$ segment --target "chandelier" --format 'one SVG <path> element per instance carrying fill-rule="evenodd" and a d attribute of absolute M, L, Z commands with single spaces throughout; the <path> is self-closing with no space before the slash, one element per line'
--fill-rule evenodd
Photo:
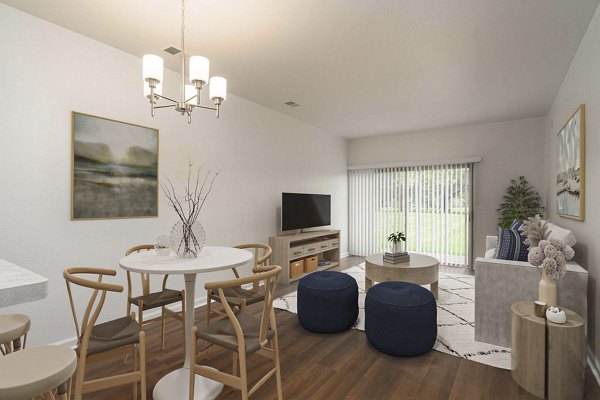
<path fill-rule="evenodd" d="M 162 58 L 156 55 L 149 54 L 143 56 L 143 68 L 144 94 L 149 100 L 151 107 L 151 114 L 154 118 L 156 108 L 168 108 L 172 107 L 183 116 L 187 115 L 190 124 L 193 109 L 200 108 L 215 111 L 218 119 L 220 106 L 226 98 L 226 89 L 227 83 L 225 78 L 214 76 L 209 78 L 209 60 L 201 56 L 190 56 L 189 61 L 189 80 L 190 84 L 186 84 L 186 64 L 184 35 L 185 27 L 185 0 L 182 0 L 181 19 L 181 75 L 180 98 L 176 100 L 162 95 L 162 89 L 164 62 Z M 201 93 L 203 86 L 209 83 L 209 96 L 215 106 L 201 105 Z M 160 98 L 173 103 L 168 105 L 156 105 Z"/>

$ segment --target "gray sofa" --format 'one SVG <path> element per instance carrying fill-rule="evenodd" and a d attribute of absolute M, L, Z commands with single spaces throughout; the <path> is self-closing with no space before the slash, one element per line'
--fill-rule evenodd
<path fill-rule="evenodd" d="M 515 301 L 538 300 L 538 287 L 541 276 L 541 269 L 526 262 L 503 260 L 489 258 L 493 254 L 497 241 L 497 237 L 489 235 L 486 239 L 486 257 L 478 257 L 475 261 L 475 340 L 511 348 L 511 306 Z M 558 305 L 574 311 L 587 319 L 587 296 L 588 276 L 587 271 L 575 263 L 568 263 L 567 268 L 567 274 L 557 282 Z"/>

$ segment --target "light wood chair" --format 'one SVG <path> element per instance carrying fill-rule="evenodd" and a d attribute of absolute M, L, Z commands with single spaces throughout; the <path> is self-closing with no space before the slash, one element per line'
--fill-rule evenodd
<path fill-rule="evenodd" d="M 194 363 L 190 369 L 190 400 L 194 400 L 195 373 L 200 375 L 218 381 L 241 391 L 242 399 L 245 400 L 266 382 L 271 377 L 275 374 L 276 379 L 278 399 L 282 400 L 282 389 L 279 350 L 275 316 L 273 306 L 278 277 L 283 269 L 279 266 L 256 267 L 256 273 L 251 276 L 231 280 L 208 283 L 204 286 L 208 290 L 216 290 L 219 295 L 227 317 L 215 320 L 212 324 L 199 329 L 195 325 L 192 329 L 192 336 L 190 342 L 191 354 L 196 354 L 196 340 L 200 339 L 233 351 L 233 373 L 229 374 L 204 366 Z M 242 310 L 234 311 L 227 300 L 225 292 L 227 289 L 247 284 L 260 283 L 264 283 L 264 303 L 260 317 L 252 315 Z M 255 352 L 274 361 L 274 368 L 270 370 L 249 389 L 248 386 L 246 357 Z"/>
<path fill-rule="evenodd" d="M 165 340 L 165 321 L 168 316 L 181 321 L 183 325 L 183 343 L 185 343 L 185 290 L 178 290 L 168 289 L 166 286 L 169 275 L 164 275 L 161 290 L 157 292 L 150 292 L 150 274 L 140 273 L 141 280 L 142 294 L 134 297 L 132 293 L 132 281 L 131 272 L 127 270 L 127 287 L 128 289 L 127 314 L 131 314 L 131 306 L 135 305 L 138 309 L 140 327 L 155 320 L 161 320 L 161 350 L 164 350 Z M 159 308 L 163 309 L 160 316 L 152 320 L 144 321 L 143 316 L 143 312 L 147 310 Z M 156 246 L 149 244 L 134 246 L 126 251 L 126 256 L 134 252 L 153 250 Z M 180 313 L 171 310 L 165 306 L 173 304 L 181 302 L 182 312 Z"/>
<path fill-rule="evenodd" d="M 259 287 L 258 282 L 254 282 L 251 290 L 240 287 L 242 286 L 227 288 L 224 291 L 227 301 L 235 309 L 245 310 L 246 306 L 262 301 L 264 297 L 259 291 Z M 267 245 L 253 243 L 255 244 L 242 244 L 234 247 L 240 249 L 252 250 L 254 257 L 253 273 L 256 273 L 257 268 L 267 265 L 272 253 L 271 247 Z M 217 290 L 207 290 L 207 314 L 206 324 L 209 325 L 211 317 L 222 316 L 226 316 L 225 310 L 213 310 L 211 306 L 212 301 L 222 302 Z M 241 278 L 238 270 L 234 267 L 232 270 L 236 278 Z"/>
<path fill-rule="evenodd" d="M 6 355 L 25 348 L 27 338 L 27 334 L 30 328 L 31 322 L 29 316 L 22 314 L 2 314 L 0 317 L 0 352 L 4 355 Z"/>
<path fill-rule="evenodd" d="M 78 363 L 76 375 L 75 400 L 81 400 L 83 394 L 129 383 L 133 383 L 133 398 L 137 399 L 138 387 L 136 382 L 140 382 L 142 400 L 146 399 L 145 335 L 139 323 L 135 321 L 135 314 L 95 325 L 105 301 L 107 292 L 122 292 L 124 288 L 120 285 L 101 282 L 104 276 L 116 276 L 116 270 L 87 267 L 76 267 L 67 269 L 62 273 L 65 279 L 78 339 L 77 343 Z M 86 363 L 100 361 L 132 353 L 133 365 L 133 372 L 88 381 L 84 380 Z M 93 290 L 84 313 L 80 328 L 71 288 L 71 284 Z M 96 281 L 83 278 L 81 274 L 97 276 Z"/>

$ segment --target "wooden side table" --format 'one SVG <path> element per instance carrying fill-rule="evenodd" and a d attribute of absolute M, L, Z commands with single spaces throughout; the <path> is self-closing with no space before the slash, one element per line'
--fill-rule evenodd
<path fill-rule="evenodd" d="M 547 398 L 551 400 L 568 400 L 583 399 L 585 367 L 585 326 L 583 318 L 571 310 L 563 309 L 567 316 L 567 322 L 563 324 L 556 324 L 534 315 L 534 302 L 518 302 L 511 306 L 512 324 L 511 374 L 516 382 L 527 391 L 540 398 Z"/>

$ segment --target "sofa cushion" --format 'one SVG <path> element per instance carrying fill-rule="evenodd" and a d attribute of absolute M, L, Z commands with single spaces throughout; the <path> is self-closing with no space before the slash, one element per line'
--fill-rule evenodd
<path fill-rule="evenodd" d="M 498 227 L 498 244 L 494 256 L 494 258 L 498 259 L 520 261 L 527 261 L 528 257 L 528 246 L 523 243 L 524 237 L 521 236 L 519 231 L 510 229 Z"/>
<path fill-rule="evenodd" d="M 493 259 L 496 251 L 495 247 L 494 249 L 489 249 L 485 252 L 484 257 L 485 258 L 489 259 Z"/>
<path fill-rule="evenodd" d="M 544 239 L 548 240 L 552 239 L 556 239 L 560 240 L 564 243 L 572 247 L 576 244 L 576 239 L 572 231 L 558 226 L 558 225 L 548 222 L 547 225 L 547 232 Z"/>

